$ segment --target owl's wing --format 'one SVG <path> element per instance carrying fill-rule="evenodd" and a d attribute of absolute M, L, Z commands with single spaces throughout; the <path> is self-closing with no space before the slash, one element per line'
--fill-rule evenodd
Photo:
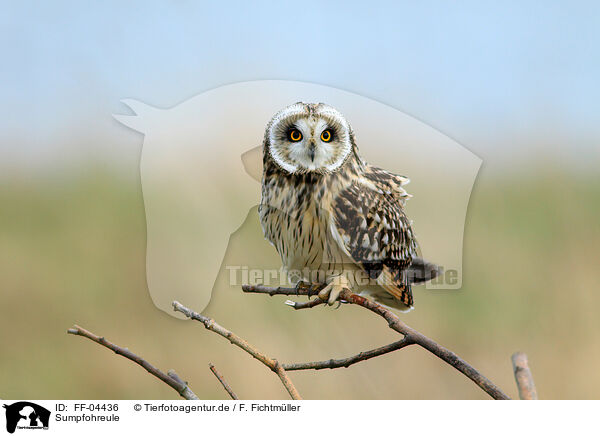
<path fill-rule="evenodd" d="M 411 182 L 409 178 L 391 173 L 383 169 L 373 166 L 367 165 L 364 174 L 365 179 L 374 184 L 376 188 L 382 191 L 386 194 L 391 195 L 394 197 L 404 205 L 407 199 L 411 198 L 411 195 L 404 190 L 403 186 Z"/>
<path fill-rule="evenodd" d="M 401 200 L 406 198 L 402 193 L 406 194 L 398 181 L 384 174 L 382 170 L 376 169 L 371 175 L 353 184 L 338 194 L 334 201 L 331 226 L 334 237 L 351 259 L 369 274 L 385 290 L 408 307 L 412 307 L 413 301 L 410 284 L 406 271 L 418 251 L 410 223 L 403 210 Z"/>

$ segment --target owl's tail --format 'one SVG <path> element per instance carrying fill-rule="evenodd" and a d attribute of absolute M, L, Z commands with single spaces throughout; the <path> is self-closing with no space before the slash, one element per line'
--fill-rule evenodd
<path fill-rule="evenodd" d="M 443 268 L 439 266 L 429 262 L 421 258 L 414 257 L 411 264 L 405 272 L 409 283 L 419 284 L 431 280 L 439 275 L 443 272 Z"/>

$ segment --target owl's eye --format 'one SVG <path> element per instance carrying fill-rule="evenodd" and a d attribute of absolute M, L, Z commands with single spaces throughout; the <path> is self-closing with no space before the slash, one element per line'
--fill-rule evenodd
<path fill-rule="evenodd" d="M 301 140 L 302 138 L 302 133 L 297 129 L 293 128 L 288 131 L 288 136 L 289 140 L 293 142 L 297 142 Z"/>
<path fill-rule="evenodd" d="M 326 129 L 321 133 L 321 140 L 324 142 L 329 142 L 333 139 L 333 135 L 331 131 L 332 130 Z"/>

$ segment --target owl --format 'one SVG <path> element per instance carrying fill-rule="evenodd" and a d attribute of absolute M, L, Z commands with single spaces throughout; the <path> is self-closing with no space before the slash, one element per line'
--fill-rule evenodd
<path fill-rule="evenodd" d="M 418 247 L 411 224 L 404 211 L 405 201 L 411 196 L 402 188 L 410 180 L 367 163 L 360 157 L 353 132 L 348 122 L 342 114 L 329 105 L 298 102 L 279 111 L 267 124 L 263 145 L 263 163 L 262 194 L 259 215 L 265 237 L 278 251 L 285 271 L 292 284 L 306 283 L 323 285 L 319 295 L 331 305 L 337 300 L 341 291 L 345 288 L 392 308 L 407 312 L 413 308 L 412 284 L 429 280 L 439 273 L 439 268 L 417 257 Z"/>

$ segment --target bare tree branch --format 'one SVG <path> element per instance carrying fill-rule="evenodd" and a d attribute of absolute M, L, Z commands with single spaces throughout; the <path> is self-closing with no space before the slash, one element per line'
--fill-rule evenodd
<path fill-rule="evenodd" d="M 221 326 L 212 319 L 196 312 L 184 306 L 175 300 L 172 304 L 175 311 L 182 313 L 189 318 L 203 323 L 205 328 L 216 333 L 230 341 L 230 342 L 245 351 L 275 372 L 282 382 L 292 399 L 298 400 L 302 399 L 295 387 L 289 378 L 285 370 L 277 360 L 270 358 L 260 352 L 246 341 L 232 332 Z"/>
<path fill-rule="evenodd" d="M 212 363 L 209 363 L 209 367 L 211 371 L 215 376 L 229 395 L 233 400 L 237 400 L 239 399 L 235 393 L 233 391 L 229 385 L 224 379 L 223 377 L 215 367 Z"/>
<path fill-rule="evenodd" d="M 347 289 L 340 293 L 339 302 L 357 305 L 367 309 L 385 319 L 389 327 L 404 336 L 401 340 L 345 358 L 311 362 L 282 364 L 277 360 L 262 353 L 243 339 L 220 325 L 210 318 L 200 314 L 182 305 L 176 301 L 172 302 L 174 310 L 182 313 L 189 318 L 202 322 L 206 329 L 213 331 L 248 353 L 276 373 L 292 399 L 302 399 L 288 375 L 286 371 L 332 369 L 344 367 L 416 344 L 435 355 L 464 374 L 494 399 L 511 399 L 478 371 L 451 351 L 443 347 L 402 322 L 397 315 L 385 307 L 371 300 L 360 296 Z M 136 363 L 177 391 L 184 398 L 194 400 L 198 399 L 185 382 L 172 369 L 165 374 L 145 360 L 125 348 L 120 347 L 76 325 L 67 333 L 85 337 Z M 515 353 L 512 357 L 514 371 L 521 399 L 537 399 L 537 395 L 525 353 Z M 321 286 L 303 284 L 293 288 L 243 285 L 244 292 L 274 295 L 282 295 L 311 296 L 318 295 Z M 310 308 L 326 303 L 318 297 L 303 303 L 289 301 L 285 302 L 296 310 Z M 214 365 L 209 364 L 210 369 L 232 399 L 239 399 Z"/>
<path fill-rule="evenodd" d="M 515 378 L 519 393 L 520 400 L 538 400 L 538 397 L 531 371 L 528 365 L 528 359 L 526 354 L 521 352 L 517 352 L 512 355 L 512 361 Z"/>
<path fill-rule="evenodd" d="M 294 288 L 288 287 L 271 287 L 259 284 L 257 285 L 242 285 L 242 290 L 247 293 L 256 293 L 267 294 L 271 296 L 280 295 L 293 296 L 291 295 L 302 296 L 317 296 L 322 287 L 318 286 L 310 286 L 300 285 Z"/>
<path fill-rule="evenodd" d="M 305 309 L 311 308 L 321 304 L 322 304 L 326 303 L 324 301 L 317 297 L 316 299 L 310 300 L 306 302 L 297 302 L 290 300 L 286 300 L 285 303 L 286 304 L 292 307 L 296 310 Z"/>
<path fill-rule="evenodd" d="M 422 347 L 446 362 L 465 375 L 493 398 L 496 399 L 511 399 L 489 380 L 478 371 L 454 353 L 438 344 L 412 328 L 403 323 L 394 313 L 383 306 L 373 301 L 360 296 L 346 289 L 340 295 L 340 300 L 363 307 L 384 318 L 387 322 L 389 327 L 401 334 L 411 342 Z M 267 294 L 271 296 L 276 295 L 304 295 L 311 296 L 316 294 L 314 287 L 306 288 L 287 288 L 281 287 L 273 288 L 261 285 L 257 286 L 244 285 L 243 291 L 249 293 L 254 293 Z"/>
<path fill-rule="evenodd" d="M 69 334 L 80 336 L 87 338 L 138 364 L 148 371 L 151 374 L 161 380 L 175 390 L 184 398 L 188 400 L 198 400 L 198 398 L 183 380 L 172 370 L 166 374 L 161 371 L 145 360 L 127 349 L 107 341 L 104 337 L 100 337 L 84 329 L 77 325 L 75 325 L 66 331 Z"/>
<path fill-rule="evenodd" d="M 319 370 L 324 369 L 346 368 L 356 363 L 398 350 L 412 344 L 410 338 L 405 337 L 405 338 L 390 344 L 378 348 L 363 352 L 347 358 L 339 359 L 333 359 L 321 361 L 301 363 L 283 364 L 283 366 L 287 371 L 291 371 L 311 369 Z"/>
<path fill-rule="evenodd" d="M 274 360 L 275 366 L 275 371 L 292 398 L 296 400 L 300 400 L 302 399 L 295 387 L 291 381 L 282 365 L 276 360 Z"/>

